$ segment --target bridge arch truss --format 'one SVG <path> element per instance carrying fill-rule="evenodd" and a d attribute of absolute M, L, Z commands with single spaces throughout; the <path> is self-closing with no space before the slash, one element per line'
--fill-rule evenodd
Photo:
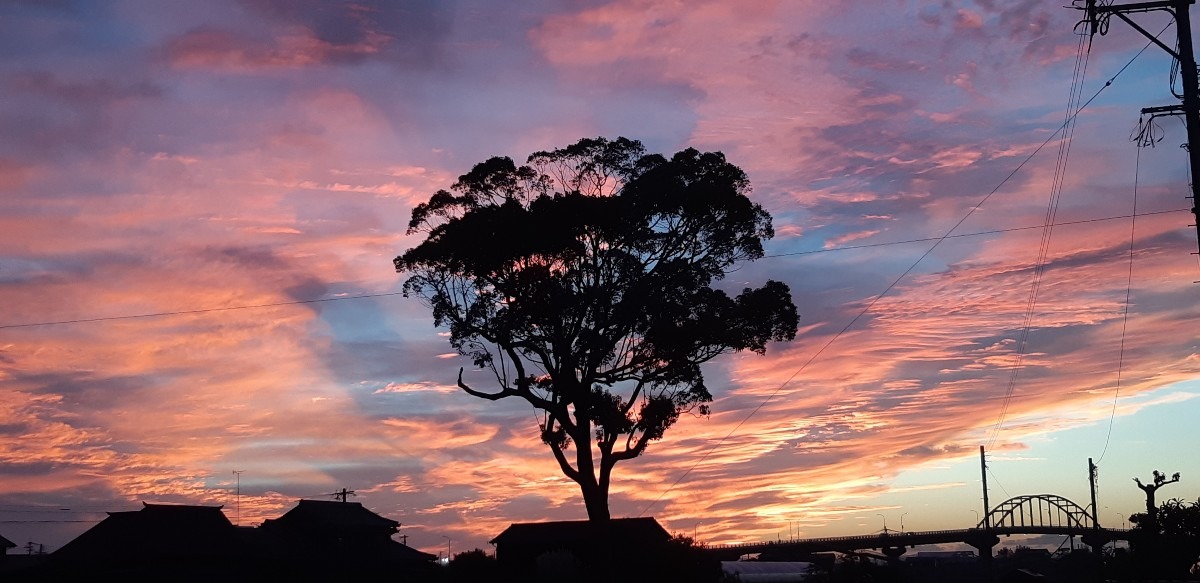
<path fill-rule="evenodd" d="M 1082 507 L 1072 501 L 1061 496 L 1050 494 L 1015 496 L 994 507 L 976 527 L 998 529 L 1004 528 L 1045 527 L 1075 529 L 1095 528 L 1090 514 Z"/>

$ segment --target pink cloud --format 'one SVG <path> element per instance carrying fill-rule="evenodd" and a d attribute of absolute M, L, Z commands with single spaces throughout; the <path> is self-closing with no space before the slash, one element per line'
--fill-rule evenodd
<path fill-rule="evenodd" d="M 858 240 L 869 238 L 879 233 L 879 229 L 852 233 L 847 233 L 837 237 L 827 240 L 824 245 L 824 248 L 829 249 L 835 248 Z"/>
<path fill-rule="evenodd" d="M 418 302 L 393 297 L 297 306 L 289 302 L 396 290 L 390 259 L 413 243 L 403 232 L 411 206 L 454 181 L 483 152 L 516 156 L 588 135 L 657 131 L 600 109 L 686 120 L 647 139 L 722 150 L 751 174 L 756 197 L 774 213 L 782 251 L 806 233 L 840 246 L 864 239 L 933 237 L 942 234 L 1052 131 L 1062 114 L 1044 90 L 1058 72 L 1042 70 L 1074 55 L 1067 16 L 1044 17 L 1049 8 L 981 7 L 979 12 L 848 11 L 833 3 L 668 4 L 629 0 L 547 15 L 524 36 L 532 47 L 486 46 L 550 68 L 510 70 L 484 58 L 466 20 L 447 66 L 418 75 L 338 65 L 378 56 L 388 47 L 352 14 L 345 43 L 316 33 L 319 18 L 274 3 L 262 36 L 221 25 L 176 21 L 158 82 L 86 80 L 62 63 L 54 73 L 7 76 L 31 105 L 65 105 L 78 119 L 51 111 L 0 162 L 5 213 L 0 213 L 0 295 L 12 324 L 280 303 L 269 308 L 0 330 L 0 454 L 9 490 L 93 497 L 106 503 L 154 500 L 232 505 L 233 469 L 244 470 L 242 523 L 276 516 L 298 498 L 349 486 L 432 541 L 446 533 L 482 545 L 511 521 L 582 517 L 577 490 L 548 455 L 529 411 L 508 402 L 493 409 L 452 387 L 459 362 Z M 792 344 L 714 362 L 709 378 L 716 400 L 711 418 L 686 418 L 645 456 L 618 466 L 613 499 L 617 515 L 649 511 L 677 531 L 699 527 L 707 541 L 774 537 L 779 521 L 798 516 L 806 532 L 851 528 L 862 514 L 893 507 L 888 492 L 956 494 L 962 480 L 895 486 L 897 476 L 974 457 L 1008 402 L 996 452 L 1024 452 L 1037 438 L 1104 420 L 1111 408 L 1124 305 L 1128 222 L 1100 222 L 1056 227 L 1018 383 L 1007 393 L 1042 233 L 1028 229 L 945 241 L 844 334 L 834 335 L 928 247 L 901 246 L 767 259 L 739 270 L 738 279 L 787 278 L 803 307 L 801 336 Z M 1139 218 L 1122 393 L 1136 399 L 1200 372 L 1189 335 L 1194 236 L 1185 213 Z M 1129 212 L 1130 150 L 1099 150 L 1111 135 L 1077 142 L 1060 220 L 1087 220 Z M 1054 165 L 1039 157 L 955 233 L 1038 226 L 1044 216 Z M 1156 211 L 1180 204 L 1172 170 L 1143 171 L 1141 195 Z M 111 65 L 132 72 L 163 65 L 148 59 Z M 1120 401 L 1117 415 L 1135 415 L 1141 405 Z M 522 128 L 494 141 L 502 121 Z M 896 27 L 908 17 L 936 26 Z"/>
<path fill-rule="evenodd" d="M 315 37 L 306 29 L 297 26 L 271 40 L 261 40 L 238 35 L 232 31 L 210 28 L 195 29 L 171 41 L 165 49 L 172 66 L 181 69 L 207 69 L 244 74 L 273 69 L 291 69 L 323 65 L 342 59 L 371 55 L 379 52 L 388 43 L 388 38 L 377 33 L 373 33 L 356 45 L 335 45 Z"/>
<path fill-rule="evenodd" d="M 35 171 L 34 167 L 30 165 L 20 163 L 14 160 L 0 158 L 0 191 L 16 191 L 22 188 L 28 180 L 32 179 Z"/>
<path fill-rule="evenodd" d="M 982 15 L 976 12 L 964 8 L 958 10 L 955 15 L 955 28 L 962 30 L 972 30 L 982 28 L 984 24 Z"/>

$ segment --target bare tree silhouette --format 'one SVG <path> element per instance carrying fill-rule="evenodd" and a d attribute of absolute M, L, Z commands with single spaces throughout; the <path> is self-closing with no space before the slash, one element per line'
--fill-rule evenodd
<path fill-rule="evenodd" d="M 1146 528 L 1151 532 L 1158 533 L 1158 528 L 1156 494 L 1157 490 L 1169 484 L 1179 482 L 1181 475 L 1178 471 L 1168 480 L 1165 474 L 1157 470 L 1152 471 L 1153 481 L 1150 483 L 1143 484 L 1139 478 L 1133 478 L 1138 487 L 1145 492 L 1146 500 Z"/>

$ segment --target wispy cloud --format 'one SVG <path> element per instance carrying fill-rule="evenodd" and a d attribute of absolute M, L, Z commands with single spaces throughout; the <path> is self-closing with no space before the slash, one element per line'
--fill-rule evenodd
<path fill-rule="evenodd" d="M 789 283 L 803 318 L 796 342 L 714 361 L 705 372 L 716 397 L 711 418 L 686 418 L 645 456 L 618 466 L 613 492 L 614 515 L 650 512 L 675 530 L 698 528 L 706 540 L 775 537 L 781 521 L 797 521 L 807 533 L 843 532 L 930 491 L 952 498 L 974 488 L 974 474 L 900 480 L 916 469 L 956 467 L 993 438 L 998 463 L 1035 464 L 1047 458 L 1039 444 L 1111 422 L 1118 427 L 1190 401 L 1195 393 L 1163 389 L 1200 373 L 1194 342 L 1195 235 L 1182 196 L 1187 177 L 1173 147 L 1141 153 L 1137 211 L 1137 225 L 1111 218 L 1131 215 L 1135 160 L 1122 120 L 1154 100 L 1113 95 L 1103 116 L 1081 115 L 1061 201 L 1050 207 L 1057 141 L 1007 179 L 1059 126 L 1075 49 L 1074 11 L 1037 1 L 845 5 L 825 2 L 659 3 L 636 0 L 448 8 L 435 3 L 227 1 L 183 13 L 148 1 L 90 7 L 18 3 L 0 7 L 0 77 L 7 94 L 0 113 L 0 298 L 4 325 L 114 317 L 86 324 L 0 328 L 0 502 L 122 506 L 142 500 L 231 504 L 235 469 L 242 473 L 242 523 L 274 517 L 298 498 L 354 488 L 371 507 L 403 522 L 415 545 L 435 545 L 444 533 L 480 547 L 511 521 L 582 518 L 577 487 L 561 476 L 525 406 L 472 399 L 454 386 L 461 359 L 417 300 L 376 294 L 399 289 L 391 259 L 416 241 L 404 233 L 411 208 L 490 155 L 523 155 L 594 135 L 628 135 L 666 154 L 687 146 L 721 150 L 751 175 L 754 197 L 774 214 L 776 233 L 765 258 L 730 275 L 731 288 L 775 278 Z M 1109 78 L 1144 41 L 1112 35 L 1092 46 L 1093 79 Z M 1048 207 L 1060 221 L 1039 258 Z M 146 319 L 130 315 L 215 310 Z M 366 295 L 362 300 L 296 303 Z"/>

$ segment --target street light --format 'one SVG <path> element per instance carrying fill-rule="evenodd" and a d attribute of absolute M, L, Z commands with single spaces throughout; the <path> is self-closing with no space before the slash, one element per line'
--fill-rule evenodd
<path fill-rule="evenodd" d="M 702 521 L 697 521 L 695 525 L 694 524 L 694 529 L 693 542 L 698 543 L 698 528 L 702 523 Z"/>
<path fill-rule="evenodd" d="M 449 564 L 451 560 L 451 537 L 444 535 L 441 536 L 447 540 L 447 546 L 446 563 Z"/>
<path fill-rule="evenodd" d="M 902 533 L 906 532 L 905 531 L 904 521 L 904 517 L 907 513 L 908 512 L 903 512 L 900 518 L 901 532 Z"/>
<path fill-rule="evenodd" d="M 886 518 L 887 517 L 882 514 L 878 513 L 875 514 L 883 519 L 883 533 L 887 535 L 888 531 L 886 524 Z"/>
<path fill-rule="evenodd" d="M 1126 524 L 1126 518 L 1124 514 L 1117 512 L 1113 511 L 1122 519 L 1122 529 L 1124 529 Z M 1111 510 L 1111 508 L 1107 506 L 1103 506 L 1107 510 Z"/>
<path fill-rule="evenodd" d="M 973 512 L 976 516 L 976 527 L 981 521 L 980 517 L 979 512 L 973 509 L 969 509 L 969 511 Z"/>

